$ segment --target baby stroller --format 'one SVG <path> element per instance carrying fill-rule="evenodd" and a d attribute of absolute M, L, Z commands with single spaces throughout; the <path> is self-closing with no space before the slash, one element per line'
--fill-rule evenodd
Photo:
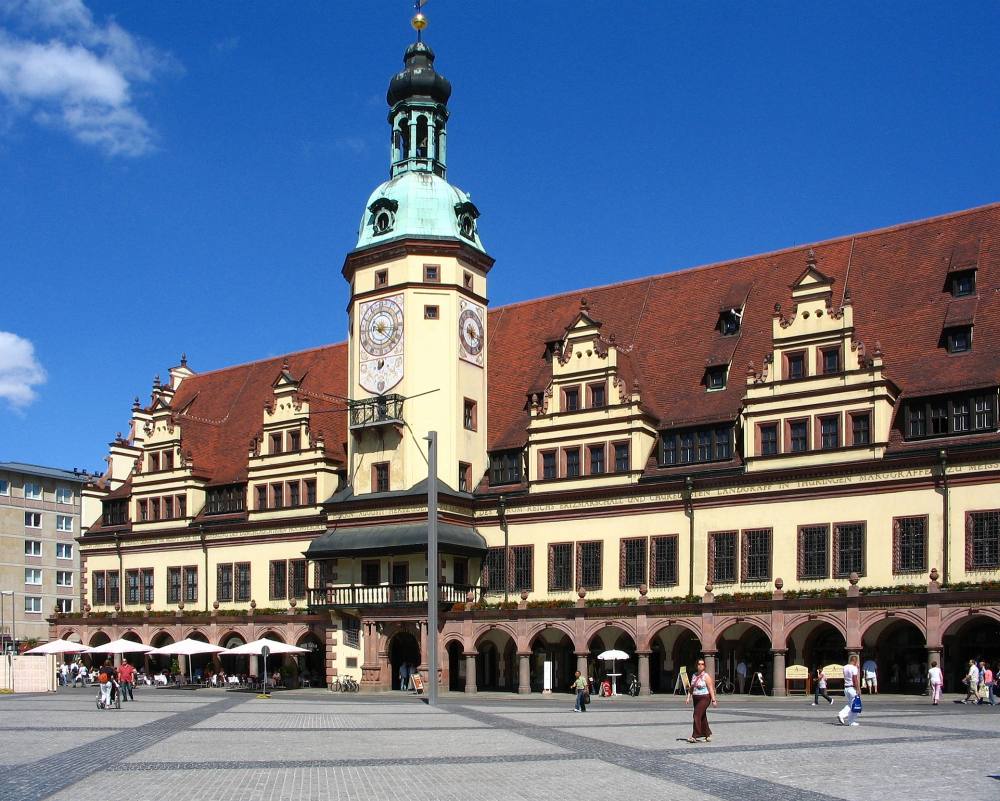
<path fill-rule="evenodd" d="M 98 693 L 96 699 L 97 709 L 111 709 L 109 708 L 121 709 L 121 696 L 119 682 L 113 678 L 109 680 L 111 687 L 109 701 L 106 707 L 102 699 L 101 686 L 98 682 Z"/>

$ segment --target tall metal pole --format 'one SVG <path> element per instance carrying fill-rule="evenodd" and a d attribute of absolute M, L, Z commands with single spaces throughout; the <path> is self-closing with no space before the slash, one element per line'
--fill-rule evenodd
<path fill-rule="evenodd" d="M 506 514 L 506 503 L 504 495 L 500 495 L 498 501 L 498 515 L 501 527 L 504 537 L 503 560 L 504 570 L 503 580 L 504 584 L 504 604 L 508 603 L 509 599 L 509 572 L 507 562 L 509 550 L 509 538 Z"/>
<path fill-rule="evenodd" d="M 440 567 L 438 553 L 437 433 L 429 430 L 427 438 L 428 444 L 428 489 L 427 493 L 428 511 L 428 546 L 427 550 L 428 568 L 427 650 L 428 676 L 428 703 L 432 706 L 436 705 L 438 700 L 438 616 Z"/>

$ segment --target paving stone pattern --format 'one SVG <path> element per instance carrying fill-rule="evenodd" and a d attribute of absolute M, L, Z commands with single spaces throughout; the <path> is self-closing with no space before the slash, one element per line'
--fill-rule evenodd
<path fill-rule="evenodd" d="M 727 697 L 710 715 L 714 742 L 689 745 L 691 711 L 676 697 L 597 699 L 586 715 L 572 712 L 570 697 L 445 694 L 437 709 L 402 694 L 345 697 L 316 690 L 288 692 L 265 701 L 242 693 L 146 691 L 120 710 L 98 711 L 90 691 L 65 689 L 54 695 L 0 697 L 0 801 L 93 801 L 180 798 L 198 801 L 363 801 L 583 801 L 625 798 L 634 801 L 829 801 L 836 799 L 895 801 L 914 798 L 1000 799 L 999 761 L 990 757 L 1000 744 L 1000 710 L 947 704 L 934 709 L 922 698 L 868 697 L 860 728 L 836 725 L 837 706 L 812 707 L 800 698 L 776 699 Z"/>

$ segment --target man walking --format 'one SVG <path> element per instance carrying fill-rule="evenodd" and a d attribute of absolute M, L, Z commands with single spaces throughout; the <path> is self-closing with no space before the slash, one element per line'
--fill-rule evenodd
<path fill-rule="evenodd" d="M 745 659 L 741 658 L 737 664 L 736 669 L 738 688 L 738 692 L 741 694 L 745 693 L 746 681 L 747 681 L 748 669 Z"/>
<path fill-rule="evenodd" d="M 980 677 L 978 668 L 975 659 L 970 659 L 968 665 L 968 670 L 966 676 L 963 681 L 967 687 L 967 693 L 963 703 L 972 703 L 974 704 L 978 702 L 978 686 Z"/>
<path fill-rule="evenodd" d="M 878 694 L 877 663 L 871 656 L 862 664 L 862 669 L 864 673 L 864 683 L 868 690 L 869 694 Z"/>
<path fill-rule="evenodd" d="M 847 703 L 838 714 L 838 719 L 841 725 L 858 726 L 857 714 L 853 709 L 854 700 L 859 696 L 861 689 L 860 672 L 858 666 L 858 659 L 857 655 L 852 654 L 848 663 L 843 666 L 844 682 L 844 692 Z"/>
<path fill-rule="evenodd" d="M 123 662 L 118 671 L 120 683 L 120 690 L 123 701 L 134 701 L 133 691 L 135 675 L 135 668 L 130 664 L 126 657 Z"/>

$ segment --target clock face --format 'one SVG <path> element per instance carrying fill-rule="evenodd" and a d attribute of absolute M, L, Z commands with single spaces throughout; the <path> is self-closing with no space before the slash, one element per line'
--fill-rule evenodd
<path fill-rule="evenodd" d="M 459 326 L 460 358 L 482 367 L 485 339 L 484 312 L 482 308 L 463 299 L 460 304 Z"/>
<path fill-rule="evenodd" d="M 370 302 L 363 310 L 360 325 L 360 337 L 362 349 L 366 355 L 375 358 L 383 357 L 392 352 L 403 338 L 403 315 L 401 306 L 393 297 Z"/>

